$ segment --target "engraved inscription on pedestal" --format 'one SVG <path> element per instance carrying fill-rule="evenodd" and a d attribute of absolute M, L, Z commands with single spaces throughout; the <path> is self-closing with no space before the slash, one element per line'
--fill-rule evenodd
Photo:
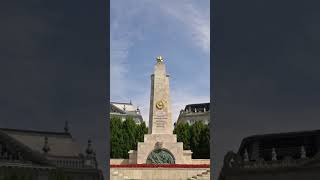
<path fill-rule="evenodd" d="M 154 122 L 157 128 L 158 127 L 163 127 L 164 129 L 167 120 L 168 118 L 167 113 L 166 113 L 162 111 L 156 111 L 155 117 L 154 118 Z"/>

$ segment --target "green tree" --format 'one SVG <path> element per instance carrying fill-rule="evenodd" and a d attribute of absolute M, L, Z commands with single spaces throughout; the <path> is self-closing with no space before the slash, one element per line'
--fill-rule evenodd
<path fill-rule="evenodd" d="M 131 117 L 122 122 L 121 118 L 112 117 L 110 126 L 111 130 L 111 158 L 128 158 L 128 150 L 137 150 L 137 142 L 143 142 L 144 138 L 144 134 L 147 134 L 148 130 L 144 122 L 139 125 L 135 124 L 135 123 Z M 184 149 L 189 149 L 193 152 L 192 157 L 196 159 L 210 158 L 210 133 L 209 126 L 204 124 L 201 122 L 197 122 L 192 125 L 186 124 L 177 124 L 174 130 L 174 133 L 177 134 L 177 140 L 184 143 Z"/>
<path fill-rule="evenodd" d="M 208 125 L 205 125 L 202 129 L 201 134 L 199 148 L 199 152 L 198 157 L 202 159 L 209 159 L 210 157 L 210 130 Z"/>
<path fill-rule="evenodd" d="M 67 178 L 65 177 L 67 177 L 65 173 L 62 169 L 57 169 L 55 175 L 55 180 L 67 180 Z"/>
<path fill-rule="evenodd" d="M 129 158 L 128 151 L 136 148 L 137 141 L 136 138 L 136 125 L 134 121 L 131 117 L 128 117 L 123 123 L 123 137 L 124 145 L 123 143 L 124 148 L 122 150 L 122 156 L 125 158 Z"/>
<path fill-rule="evenodd" d="M 144 134 L 147 134 L 148 130 L 146 126 L 145 122 L 143 122 L 139 125 L 135 124 L 135 123 L 132 117 L 129 117 L 124 121 L 117 117 L 111 117 L 110 127 L 111 137 L 110 144 L 111 148 L 110 157 L 113 158 L 128 158 L 128 151 L 131 150 L 136 150 L 137 148 L 137 143 L 139 142 L 143 142 L 144 138 Z"/>
<path fill-rule="evenodd" d="M 124 150 L 122 150 L 124 142 L 123 137 L 123 132 L 122 123 L 121 119 L 116 117 L 112 117 L 111 120 L 110 124 L 111 134 L 110 144 L 111 148 L 111 152 L 110 157 L 113 158 L 123 158 L 122 151 Z"/>
<path fill-rule="evenodd" d="M 14 175 L 11 175 L 10 180 L 18 180 L 18 176 L 16 174 L 12 174 Z"/>
<path fill-rule="evenodd" d="M 29 175 L 27 179 L 30 180 L 32 180 L 32 178 L 33 180 L 32 175 Z"/>
<path fill-rule="evenodd" d="M 199 148 L 201 136 L 201 132 L 203 128 L 204 124 L 202 122 L 198 121 L 196 122 L 192 125 L 190 129 L 191 139 L 191 149 L 193 152 L 192 157 L 196 159 L 199 158 L 199 154 L 200 152 Z"/>
<path fill-rule="evenodd" d="M 176 134 L 177 134 L 177 141 L 179 142 L 183 142 L 183 148 L 187 150 L 190 150 L 190 138 L 191 140 L 190 131 L 190 125 L 187 123 L 180 123 L 178 124 L 177 124 L 175 128 L 173 133 Z"/>
<path fill-rule="evenodd" d="M 210 135 L 209 126 L 205 124 L 203 124 L 200 120 L 192 125 L 190 125 L 186 123 L 181 123 L 177 124 L 174 130 L 174 134 L 177 134 L 177 141 L 185 143 L 184 144 L 184 149 L 189 149 L 193 152 L 192 157 L 192 158 L 199 159 L 205 159 L 210 158 Z"/>
<path fill-rule="evenodd" d="M 137 125 L 136 136 L 137 143 L 138 142 L 143 142 L 144 140 L 144 134 L 147 134 L 148 132 L 148 128 L 146 126 L 145 122 L 140 123 L 142 124 Z"/>

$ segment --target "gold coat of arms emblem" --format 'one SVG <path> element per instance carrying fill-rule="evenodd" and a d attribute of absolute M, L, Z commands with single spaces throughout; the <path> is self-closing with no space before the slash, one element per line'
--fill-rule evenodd
<path fill-rule="evenodd" d="M 156 108 L 160 110 L 164 108 L 165 104 L 164 101 L 161 100 L 156 103 Z"/>

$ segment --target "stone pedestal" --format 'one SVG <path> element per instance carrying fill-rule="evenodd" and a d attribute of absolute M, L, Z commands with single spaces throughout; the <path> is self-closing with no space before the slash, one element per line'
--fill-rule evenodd
<path fill-rule="evenodd" d="M 172 154 L 174 158 L 175 162 L 175 164 L 192 164 L 192 160 L 191 156 L 192 154 L 191 150 L 183 150 L 183 143 L 181 142 L 177 142 L 175 134 L 148 134 L 144 136 L 144 142 L 139 142 L 138 145 L 137 151 L 129 151 L 129 163 L 132 164 L 146 164 L 148 156 L 149 156 L 151 152 L 157 149 L 162 149 L 166 150 Z"/>
<path fill-rule="evenodd" d="M 166 150 L 172 154 L 174 158 L 175 162 L 175 164 L 189 164 L 193 163 L 191 158 L 192 152 L 189 150 L 183 150 L 183 143 L 181 142 L 177 142 L 176 140 L 176 136 L 175 134 L 169 135 L 171 134 L 146 134 L 144 138 L 144 142 L 140 142 L 138 143 L 137 158 L 137 164 L 145 164 L 147 161 L 147 159 L 151 152 L 157 149 L 162 149 Z"/>

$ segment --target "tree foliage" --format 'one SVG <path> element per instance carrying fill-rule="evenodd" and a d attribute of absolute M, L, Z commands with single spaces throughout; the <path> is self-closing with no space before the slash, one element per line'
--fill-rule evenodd
<path fill-rule="evenodd" d="M 113 158 L 128 158 L 129 154 L 128 153 L 129 150 L 136 150 L 138 142 L 143 142 L 144 136 L 148 131 L 148 130 L 144 122 L 138 125 L 137 125 L 131 117 L 128 118 L 124 121 L 117 117 L 111 117 L 110 130 L 111 128 L 111 152 L 110 157 Z"/>
<path fill-rule="evenodd" d="M 175 128 L 173 133 L 176 134 L 177 134 L 177 141 L 179 142 L 183 142 L 183 147 L 184 149 L 188 149 L 188 151 L 191 147 L 190 146 L 191 144 L 190 139 L 191 141 L 190 136 L 190 125 L 187 123 L 180 123 L 182 124 L 178 124 Z"/>
<path fill-rule="evenodd" d="M 181 123 L 177 124 L 174 130 L 174 134 L 177 134 L 177 140 L 184 143 L 184 149 L 187 149 L 193 151 L 192 158 L 197 159 L 205 159 L 210 158 L 210 135 L 209 126 L 199 121 L 195 123 L 191 125 L 190 125 L 186 123 Z"/>
<path fill-rule="evenodd" d="M 138 142 L 143 142 L 144 138 L 144 134 L 147 134 L 148 130 L 144 121 L 139 125 L 135 124 L 132 118 L 127 118 L 124 122 L 119 118 L 115 117 L 111 117 L 111 121 L 110 125 L 111 131 L 111 151 L 110 158 L 129 158 L 128 151 L 132 150 L 136 150 Z M 197 122 L 192 125 L 185 123 L 179 123 L 175 128 L 173 133 L 177 135 L 177 142 L 183 142 L 183 147 L 185 150 L 189 150 L 193 151 L 192 158 L 197 159 L 205 159 L 210 158 L 210 135 L 209 126 L 204 124 L 201 122 Z"/>

